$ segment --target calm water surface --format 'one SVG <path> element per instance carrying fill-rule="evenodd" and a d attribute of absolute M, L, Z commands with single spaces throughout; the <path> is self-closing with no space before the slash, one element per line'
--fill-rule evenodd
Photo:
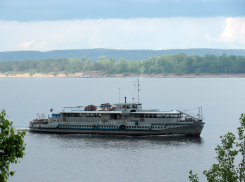
<path fill-rule="evenodd" d="M 140 99 L 145 109 L 175 110 L 180 109 L 194 109 L 190 112 L 198 112 L 194 108 L 202 106 L 206 124 L 200 138 L 183 136 L 163 136 L 141 137 L 113 136 L 81 135 L 66 135 L 27 133 L 25 137 L 26 149 L 26 154 L 19 164 L 11 165 L 11 169 L 16 171 L 15 176 L 11 177 L 9 181 L 188 181 L 188 172 L 192 169 L 194 173 L 198 173 L 201 181 L 205 181 L 202 171 L 210 168 L 215 161 L 215 153 L 214 149 L 220 141 L 219 136 L 229 131 L 235 132 L 239 124 L 238 119 L 241 113 L 245 111 L 245 78 L 141 78 Z M 0 109 L 5 109 L 10 120 L 14 122 L 15 128 L 23 128 L 28 126 L 29 121 L 35 118 L 37 113 L 45 113 L 50 116 L 49 109 L 53 107 L 55 113 L 65 106 L 83 106 L 91 104 L 97 105 L 108 102 L 116 104 L 119 100 L 119 86 L 121 90 L 121 103 L 127 96 L 127 101 L 131 103 L 133 96 L 137 102 L 137 88 L 133 86 L 137 78 L 99 78 L 87 79 L 65 78 L 0 78 Z"/>

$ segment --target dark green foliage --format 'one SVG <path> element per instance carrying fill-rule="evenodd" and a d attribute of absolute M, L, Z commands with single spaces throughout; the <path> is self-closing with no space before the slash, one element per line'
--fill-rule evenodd
<path fill-rule="evenodd" d="M 118 62 L 115 58 L 106 59 L 108 58 L 104 56 L 100 57 L 96 63 L 85 57 L 77 58 L 71 58 L 47 59 L 39 61 L 34 60 L 16 61 L 6 61 L 0 63 L 0 72 L 6 73 L 7 72 L 12 72 L 16 73 L 21 72 L 29 72 L 31 76 L 36 73 L 51 73 L 56 75 L 60 72 L 67 74 L 72 74 L 83 71 L 101 71 L 107 74 L 131 73 L 136 74 L 144 73 L 147 74 L 164 74 L 173 73 L 177 75 L 190 74 L 200 75 L 201 73 L 206 74 L 234 74 L 245 73 L 245 56 L 235 56 L 233 55 L 227 56 L 224 54 L 221 56 L 210 55 L 206 54 L 203 58 L 197 55 L 191 55 L 189 56 L 183 53 L 179 53 L 174 55 L 165 55 L 156 57 L 156 56 L 149 58 L 149 60 L 137 61 L 128 61 L 120 57 Z"/>
<path fill-rule="evenodd" d="M 244 181 L 245 179 L 244 156 L 243 158 L 240 162 L 237 167 L 236 167 L 234 163 L 236 156 L 240 155 L 243 156 L 245 155 L 244 144 L 245 146 L 245 137 L 244 133 L 245 127 L 245 114 L 241 114 L 240 121 L 241 126 L 237 128 L 238 132 L 238 140 L 236 140 L 236 136 L 233 133 L 229 132 L 223 136 L 219 137 L 221 138 L 221 145 L 219 145 L 215 148 L 217 155 L 216 159 L 217 159 L 218 164 L 213 164 L 209 171 L 205 170 L 203 173 L 206 177 L 208 181 L 212 182 L 216 181 L 225 182 L 229 182 Z M 198 182 L 198 179 L 197 174 L 193 175 L 192 170 L 188 173 L 190 173 L 189 179 L 193 182 Z"/>
<path fill-rule="evenodd" d="M 6 114 L 4 110 L 2 110 L 0 116 L 0 126 L 1 130 L 0 135 L 0 182 L 7 181 L 8 177 L 14 175 L 14 171 L 9 171 L 9 167 L 10 163 L 16 163 L 18 162 L 18 158 L 23 158 L 25 148 L 24 139 L 23 141 L 26 132 L 19 132 L 15 133 L 12 127 L 12 122 L 9 122 L 6 118 Z"/>

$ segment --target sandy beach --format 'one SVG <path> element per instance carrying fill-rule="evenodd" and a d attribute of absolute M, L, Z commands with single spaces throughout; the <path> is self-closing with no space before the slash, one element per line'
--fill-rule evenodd
<path fill-rule="evenodd" d="M 174 77 L 178 78 L 179 77 L 185 78 L 202 77 L 216 77 L 214 78 L 221 77 L 245 77 L 245 74 L 202 74 L 198 75 L 192 74 L 179 75 L 171 74 L 149 74 L 151 75 L 145 74 L 138 74 L 140 75 L 134 74 L 106 74 L 102 72 L 96 71 L 92 71 L 90 72 L 85 72 L 88 74 L 93 78 L 103 78 L 122 77 L 144 77 L 151 78 L 149 77 L 164 78 L 169 78 Z M 17 74 L 6 74 L 0 73 L 0 78 L 77 78 L 81 75 L 86 73 L 83 72 L 78 72 L 80 73 L 70 74 L 67 75 L 63 73 L 59 73 L 59 74 L 55 76 L 51 73 L 48 74 L 40 73 L 33 74 L 32 77 L 29 73 Z"/>

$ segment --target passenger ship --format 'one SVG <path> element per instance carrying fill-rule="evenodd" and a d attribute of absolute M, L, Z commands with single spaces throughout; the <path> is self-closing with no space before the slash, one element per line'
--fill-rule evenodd
<path fill-rule="evenodd" d="M 54 114 L 46 120 L 44 115 L 30 122 L 30 131 L 50 133 L 77 134 L 91 134 L 114 135 L 139 135 L 137 136 L 146 135 L 167 135 L 176 134 L 195 135 L 199 136 L 204 126 L 202 114 L 202 108 L 199 107 L 199 112 L 196 117 L 179 110 L 174 111 L 144 110 L 142 108 L 142 103 L 127 103 L 125 97 L 125 103 L 119 103 L 112 105 L 108 103 L 99 106 L 89 105 L 86 107 L 81 106 L 73 107 L 65 107 L 58 113 Z"/>

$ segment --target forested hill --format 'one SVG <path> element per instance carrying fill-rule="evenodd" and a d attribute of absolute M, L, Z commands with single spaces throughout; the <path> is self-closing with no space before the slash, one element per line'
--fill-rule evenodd
<path fill-rule="evenodd" d="M 221 56 L 210 55 L 206 54 L 206 55 L 202 57 L 197 55 L 187 55 L 183 53 L 179 53 L 174 55 L 168 55 L 156 56 L 152 57 L 147 60 L 131 61 L 120 58 L 117 62 L 115 58 L 108 58 L 102 55 L 97 62 L 92 61 L 88 58 L 84 57 L 77 58 L 72 58 L 46 59 L 39 61 L 35 60 L 13 61 L 8 61 L 0 62 L 0 73 L 4 73 L 7 77 L 10 73 L 12 75 L 26 73 L 30 72 L 30 76 L 37 73 L 43 73 L 47 74 L 50 73 L 55 76 L 60 73 L 68 74 L 72 74 L 80 72 L 93 71 L 97 71 L 102 72 L 106 74 L 142 74 L 165 74 L 174 73 L 175 75 L 192 74 L 198 75 L 203 74 L 245 74 L 245 56 L 239 56 L 233 55 L 227 56 L 225 53 Z"/>
<path fill-rule="evenodd" d="M 86 56 L 84 57 L 89 58 L 93 61 L 98 61 L 98 57 L 105 56 L 111 58 L 113 57 L 119 60 L 119 58 L 123 58 L 126 60 L 148 60 L 151 56 L 173 55 L 179 53 L 184 53 L 187 55 L 194 55 L 205 56 L 206 54 L 220 56 L 224 54 L 228 55 L 238 55 L 245 56 L 245 49 L 236 49 L 238 50 L 232 49 L 181 49 L 159 50 L 128 50 L 106 49 L 80 49 L 78 50 L 57 50 L 44 52 L 36 51 L 16 51 L 4 52 L 0 52 L 0 62 L 4 61 L 8 61 L 15 60 L 13 61 L 32 60 L 57 59 L 58 58 L 72 58 Z"/>

